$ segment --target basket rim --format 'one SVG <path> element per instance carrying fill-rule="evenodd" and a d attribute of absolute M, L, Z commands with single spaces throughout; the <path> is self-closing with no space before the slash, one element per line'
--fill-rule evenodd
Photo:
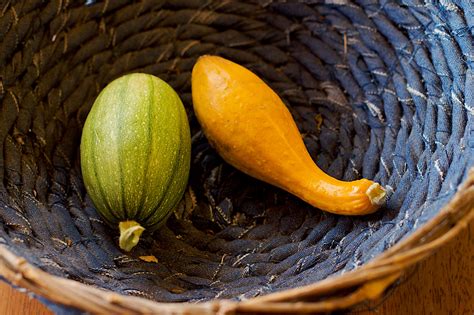
<path fill-rule="evenodd" d="M 413 233 L 367 263 L 344 274 L 333 276 L 309 285 L 285 290 L 238 302 L 224 299 L 198 303 L 185 302 L 181 303 L 157 302 L 140 297 L 124 295 L 73 280 L 52 275 L 28 263 L 26 259 L 13 253 L 4 245 L 0 245 L 0 275 L 13 284 L 26 289 L 53 302 L 76 308 L 93 313 L 136 314 L 151 313 L 194 314 L 231 314 L 237 312 L 268 313 L 277 313 L 325 312 L 348 308 L 365 301 L 377 299 L 384 293 L 386 289 L 403 275 L 407 269 L 430 256 L 443 245 L 457 236 L 474 218 L 474 167 L 471 167 L 467 177 L 450 201 L 442 207 L 438 214 L 420 227 Z M 303 302 L 308 298 L 322 297 L 326 298 L 317 302 Z M 353 289 L 344 295 L 336 295 L 337 291 L 344 289 Z"/>

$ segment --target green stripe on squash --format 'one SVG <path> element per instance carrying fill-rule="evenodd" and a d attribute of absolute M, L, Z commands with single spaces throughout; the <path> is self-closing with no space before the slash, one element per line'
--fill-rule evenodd
<path fill-rule="evenodd" d="M 150 232 L 156 230 L 168 217 L 183 195 L 189 176 L 191 144 L 189 125 L 183 105 L 177 94 L 167 83 L 156 77 L 146 74 L 136 73 L 123 76 L 113 81 L 101 92 L 93 105 L 84 125 L 81 142 L 81 168 L 86 189 L 98 211 L 108 223 L 116 228 L 122 221 L 120 243 L 121 248 L 128 251 L 136 245 L 143 228 Z M 132 233 L 123 222 L 135 222 Z"/>

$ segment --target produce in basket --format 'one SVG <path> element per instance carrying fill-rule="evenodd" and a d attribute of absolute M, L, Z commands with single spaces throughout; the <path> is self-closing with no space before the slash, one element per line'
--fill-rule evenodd
<path fill-rule="evenodd" d="M 296 125 L 289 111 L 276 93 L 257 76 L 242 66 L 217 56 L 202 56 L 192 70 L 192 96 L 195 113 L 209 141 L 227 162 L 247 174 L 283 189 L 299 197 L 315 207 L 332 213 L 348 215 L 360 215 L 374 212 L 385 202 L 385 190 L 378 183 L 365 179 L 348 182 L 338 180 L 324 173 L 313 161 L 306 148 Z"/>
<path fill-rule="evenodd" d="M 190 133 L 187 117 L 181 101 L 175 91 L 165 82 L 154 76 L 146 74 L 129 74 L 115 80 L 102 91 L 96 100 L 87 118 L 83 131 L 81 142 L 81 164 L 84 181 L 87 191 L 97 209 L 108 224 L 114 227 L 119 226 L 120 232 L 119 244 L 122 249 L 129 251 L 138 243 L 140 236 L 145 228 L 151 232 L 165 222 L 167 218 L 181 198 L 187 183 L 190 165 L 190 154 L 191 150 Z"/>

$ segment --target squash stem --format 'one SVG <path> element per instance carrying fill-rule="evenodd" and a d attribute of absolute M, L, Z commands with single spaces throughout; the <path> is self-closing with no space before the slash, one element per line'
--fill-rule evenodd
<path fill-rule="evenodd" d="M 374 183 L 367 189 L 366 193 L 371 203 L 376 206 L 380 206 L 384 204 L 386 200 L 386 193 L 385 189 L 378 183 Z"/>
<path fill-rule="evenodd" d="M 120 248 L 128 252 L 134 247 L 138 244 L 141 235 L 145 229 L 141 225 L 135 221 L 123 221 L 119 223 L 120 236 L 119 239 L 119 244 Z"/>

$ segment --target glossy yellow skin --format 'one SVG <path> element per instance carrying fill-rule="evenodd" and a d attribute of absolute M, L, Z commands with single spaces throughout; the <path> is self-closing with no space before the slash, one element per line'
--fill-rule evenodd
<path fill-rule="evenodd" d="M 356 215 L 372 213 L 384 202 L 385 191 L 380 185 L 366 179 L 349 182 L 340 181 L 326 174 L 314 163 L 307 150 L 297 127 L 289 111 L 277 94 L 257 76 L 242 66 L 217 56 L 203 56 L 197 61 L 192 73 L 192 95 L 195 112 L 204 132 L 211 144 L 228 163 L 247 174 L 288 191 L 317 208 L 337 214 Z"/>

